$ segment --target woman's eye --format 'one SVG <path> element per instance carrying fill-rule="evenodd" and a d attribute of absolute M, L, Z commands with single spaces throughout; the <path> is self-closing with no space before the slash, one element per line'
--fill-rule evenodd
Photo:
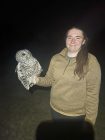
<path fill-rule="evenodd" d="M 66 38 L 69 39 L 71 39 L 71 37 Z"/>
<path fill-rule="evenodd" d="M 80 39 L 80 37 L 75 38 L 78 39 Z"/>

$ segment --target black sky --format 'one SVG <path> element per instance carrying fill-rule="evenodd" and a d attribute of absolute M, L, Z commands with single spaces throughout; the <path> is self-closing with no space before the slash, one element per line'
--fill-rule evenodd
<path fill-rule="evenodd" d="M 102 46 L 104 43 L 105 23 L 105 3 L 103 2 L 87 1 L 82 2 L 78 1 L 69 2 L 69 4 L 67 1 L 61 2 L 53 2 L 49 1 L 49 2 L 38 1 L 38 3 L 24 2 L 23 3 L 13 2 L 8 1 L 8 2 L 3 5 L 5 6 L 1 8 L 1 17 L 0 21 L 1 27 L 0 25 L 1 33 L 1 49 L 0 54 L 1 58 L 5 57 L 5 60 L 8 60 L 8 58 L 13 56 L 15 52 L 19 49 L 25 48 L 32 49 L 36 48 L 40 50 L 46 51 L 55 51 L 60 47 L 64 47 L 64 36 L 67 29 L 72 26 L 77 25 L 78 25 L 83 28 L 89 37 L 91 44 L 95 46 L 96 45 L 95 49 L 93 49 L 93 51 L 98 49 L 97 53 L 98 52 L 104 52 L 104 47 L 98 47 L 100 46 L 98 45 Z"/>

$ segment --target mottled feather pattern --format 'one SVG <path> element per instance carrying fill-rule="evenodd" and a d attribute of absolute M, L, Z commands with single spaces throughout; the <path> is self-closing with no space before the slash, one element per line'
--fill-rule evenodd
<path fill-rule="evenodd" d="M 17 51 L 15 58 L 16 56 L 16 60 L 18 63 L 16 67 L 16 71 L 18 76 L 18 78 L 21 82 L 25 88 L 29 90 L 31 84 L 32 87 L 32 84 L 30 80 L 32 77 L 33 79 L 35 75 L 37 76 L 38 74 L 39 76 L 42 71 L 42 68 L 40 64 L 37 59 L 33 57 L 31 52 L 29 50 L 25 49 L 23 50 L 21 50 Z"/>

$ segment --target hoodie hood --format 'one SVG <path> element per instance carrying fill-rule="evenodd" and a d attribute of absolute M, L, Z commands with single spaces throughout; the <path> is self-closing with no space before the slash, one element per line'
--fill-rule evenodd
<path fill-rule="evenodd" d="M 60 52 L 60 56 L 61 55 L 65 57 L 67 57 L 67 53 L 68 51 L 66 47 Z"/>

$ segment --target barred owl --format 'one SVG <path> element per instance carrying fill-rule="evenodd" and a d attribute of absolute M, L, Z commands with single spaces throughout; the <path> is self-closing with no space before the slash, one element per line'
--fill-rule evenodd
<path fill-rule="evenodd" d="M 34 78 L 35 74 L 36 76 L 40 75 L 41 71 L 42 73 L 42 68 L 40 64 L 37 59 L 33 57 L 31 52 L 29 50 L 25 49 L 23 50 L 21 50 L 17 51 L 15 56 L 16 60 L 18 63 L 16 67 L 15 72 L 17 72 L 17 74 L 18 78 L 26 89 L 29 90 L 30 86 L 34 86 L 33 85 L 30 80 L 30 79 Z"/>

